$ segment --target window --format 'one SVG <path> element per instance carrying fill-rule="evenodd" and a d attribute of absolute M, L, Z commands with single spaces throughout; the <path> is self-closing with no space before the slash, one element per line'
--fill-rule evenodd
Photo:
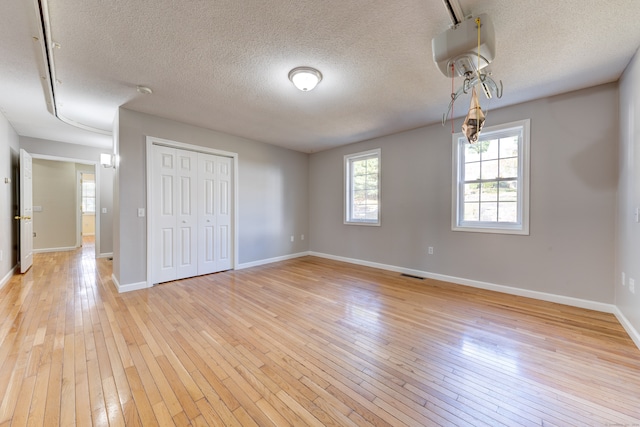
<path fill-rule="evenodd" d="M 82 213 L 95 213 L 95 200 L 96 196 L 95 181 L 86 181 L 82 181 L 81 197 Z"/>
<path fill-rule="evenodd" d="M 453 231 L 466 231 L 517 234 L 529 234 L 528 216 L 529 196 L 529 119 L 502 125 L 484 128 L 477 143 L 469 144 L 462 133 L 454 134 L 453 139 L 453 156 L 452 227 Z"/>
<path fill-rule="evenodd" d="M 344 156 L 345 170 L 345 181 L 346 185 L 345 192 L 345 224 L 380 225 L 380 149 L 376 149 L 368 151 Z"/>

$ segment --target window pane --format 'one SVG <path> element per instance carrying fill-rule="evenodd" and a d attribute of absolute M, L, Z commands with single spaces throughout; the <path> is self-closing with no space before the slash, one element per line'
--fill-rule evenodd
<path fill-rule="evenodd" d="M 479 184 L 475 183 L 473 184 L 465 184 L 464 187 L 464 201 L 467 202 L 478 202 L 479 200 Z"/>
<path fill-rule="evenodd" d="M 518 156 L 518 142 L 519 138 L 516 136 L 512 137 L 504 138 L 500 139 L 500 158 L 510 157 L 514 157 Z"/>
<path fill-rule="evenodd" d="M 496 179 L 498 176 L 498 167 L 499 163 L 498 160 L 493 160 L 489 161 L 483 161 L 481 168 L 481 180 Z"/>
<path fill-rule="evenodd" d="M 365 214 L 366 214 L 364 205 L 355 205 L 353 208 L 353 212 L 352 219 L 355 220 L 360 220 L 365 219 Z"/>
<path fill-rule="evenodd" d="M 377 158 L 374 158 L 366 160 L 367 173 L 371 173 L 376 174 L 378 173 L 378 160 Z"/>
<path fill-rule="evenodd" d="M 485 183 L 482 183 L 481 194 L 481 202 L 493 201 L 497 201 L 497 182 L 489 182 Z"/>
<path fill-rule="evenodd" d="M 488 160 L 497 159 L 499 156 L 499 140 L 495 139 L 496 140 L 482 141 L 482 142 L 486 147 L 481 155 L 483 161 Z"/>
<path fill-rule="evenodd" d="M 378 190 L 376 189 L 374 190 L 367 190 L 366 193 L 366 203 L 369 204 L 373 204 L 377 205 L 378 201 Z"/>
<path fill-rule="evenodd" d="M 366 183 L 366 176 L 364 175 L 358 175 L 353 177 L 353 189 L 356 190 L 363 190 L 367 187 L 365 187 Z"/>
<path fill-rule="evenodd" d="M 469 163 L 465 164 L 465 172 L 464 181 L 475 181 L 480 179 L 480 164 L 479 162 L 475 162 L 473 163 Z"/>
<path fill-rule="evenodd" d="M 464 221 L 478 221 L 479 219 L 479 203 L 464 203 Z"/>
<path fill-rule="evenodd" d="M 467 144 L 465 139 L 463 142 L 464 146 L 465 153 L 464 151 L 464 156 L 465 162 L 475 162 L 480 160 L 480 152 L 482 149 L 482 141 L 475 144 Z"/>
<path fill-rule="evenodd" d="M 498 207 L 499 211 L 498 221 L 503 222 L 517 222 L 517 202 L 501 202 Z"/>
<path fill-rule="evenodd" d="M 499 201 L 503 202 L 506 201 L 517 201 L 518 196 L 517 185 L 517 181 L 504 181 L 500 182 L 499 187 Z"/>
<path fill-rule="evenodd" d="M 497 222 L 497 203 L 480 203 L 480 221 L 487 222 Z"/>
<path fill-rule="evenodd" d="M 512 158 L 501 159 L 499 162 L 500 172 L 499 177 L 504 178 L 518 178 L 518 157 Z"/>
<path fill-rule="evenodd" d="M 366 188 L 369 189 L 377 189 L 378 187 L 378 175 L 376 174 L 370 174 L 366 175 Z"/>

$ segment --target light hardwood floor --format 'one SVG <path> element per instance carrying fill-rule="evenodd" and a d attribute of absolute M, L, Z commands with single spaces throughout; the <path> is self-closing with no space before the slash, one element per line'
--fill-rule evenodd
<path fill-rule="evenodd" d="M 311 257 L 169 283 L 146 290 L 117 295 L 111 280 L 111 261 L 93 259 L 93 247 L 87 246 L 84 251 L 36 254 L 33 267 L 25 276 L 15 275 L 0 293 L 0 425 L 106 425 L 343 426 L 520 425 L 531 426 L 640 425 L 640 353 L 613 315 L 433 281 L 407 278 L 394 273 Z"/>

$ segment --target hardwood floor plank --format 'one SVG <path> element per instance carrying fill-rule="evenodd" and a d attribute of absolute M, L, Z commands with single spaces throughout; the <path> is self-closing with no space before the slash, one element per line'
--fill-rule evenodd
<path fill-rule="evenodd" d="M 126 294 L 117 294 L 111 279 L 111 263 L 108 259 L 93 260 L 91 245 L 75 251 L 35 254 L 33 266 L 26 275 L 14 275 L 0 293 L 0 425 L 98 425 L 123 426 L 176 425 L 277 426 L 289 425 L 378 426 L 451 425 L 463 426 L 526 425 L 564 426 L 640 424 L 640 353 L 613 315 L 431 280 L 416 280 L 391 272 L 312 257 L 305 257 L 257 267 L 181 280 Z"/>

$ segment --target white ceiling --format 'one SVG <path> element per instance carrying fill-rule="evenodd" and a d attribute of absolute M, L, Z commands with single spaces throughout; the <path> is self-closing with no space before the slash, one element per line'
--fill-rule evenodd
<path fill-rule="evenodd" d="M 402 2 L 359 0 L 280 0 L 247 2 L 235 0 L 137 0 L 51 0 L 47 3 L 52 41 L 61 45 L 54 50 L 55 92 L 60 114 L 83 125 L 110 130 L 118 106 L 309 153 L 439 122 L 450 101 L 451 81 L 440 73 L 432 60 L 431 39 L 449 27 L 451 21 L 442 0 L 406 0 Z M 617 80 L 640 44 L 640 0 L 539 0 L 535 2 L 507 0 L 459 0 L 466 15 L 489 14 L 496 30 L 496 58 L 490 67 L 494 79 L 504 82 L 504 98 L 491 100 L 491 109 Z M 20 135 L 104 147 L 111 146 L 111 137 L 77 129 L 58 120 L 47 111 L 41 76 L 44 71 L 37 33 L 36 1 L 4 0 L 0 2 L 0 109 Z M 288 72 L 299 65 L 318 68 L 325 77 L 315 90 L 301 93 L 287 79 Z M 136 85 L 152 87 L 153 95 L 138 94 Z M 456 115 L 466 114 L 465 100 Z"/>

